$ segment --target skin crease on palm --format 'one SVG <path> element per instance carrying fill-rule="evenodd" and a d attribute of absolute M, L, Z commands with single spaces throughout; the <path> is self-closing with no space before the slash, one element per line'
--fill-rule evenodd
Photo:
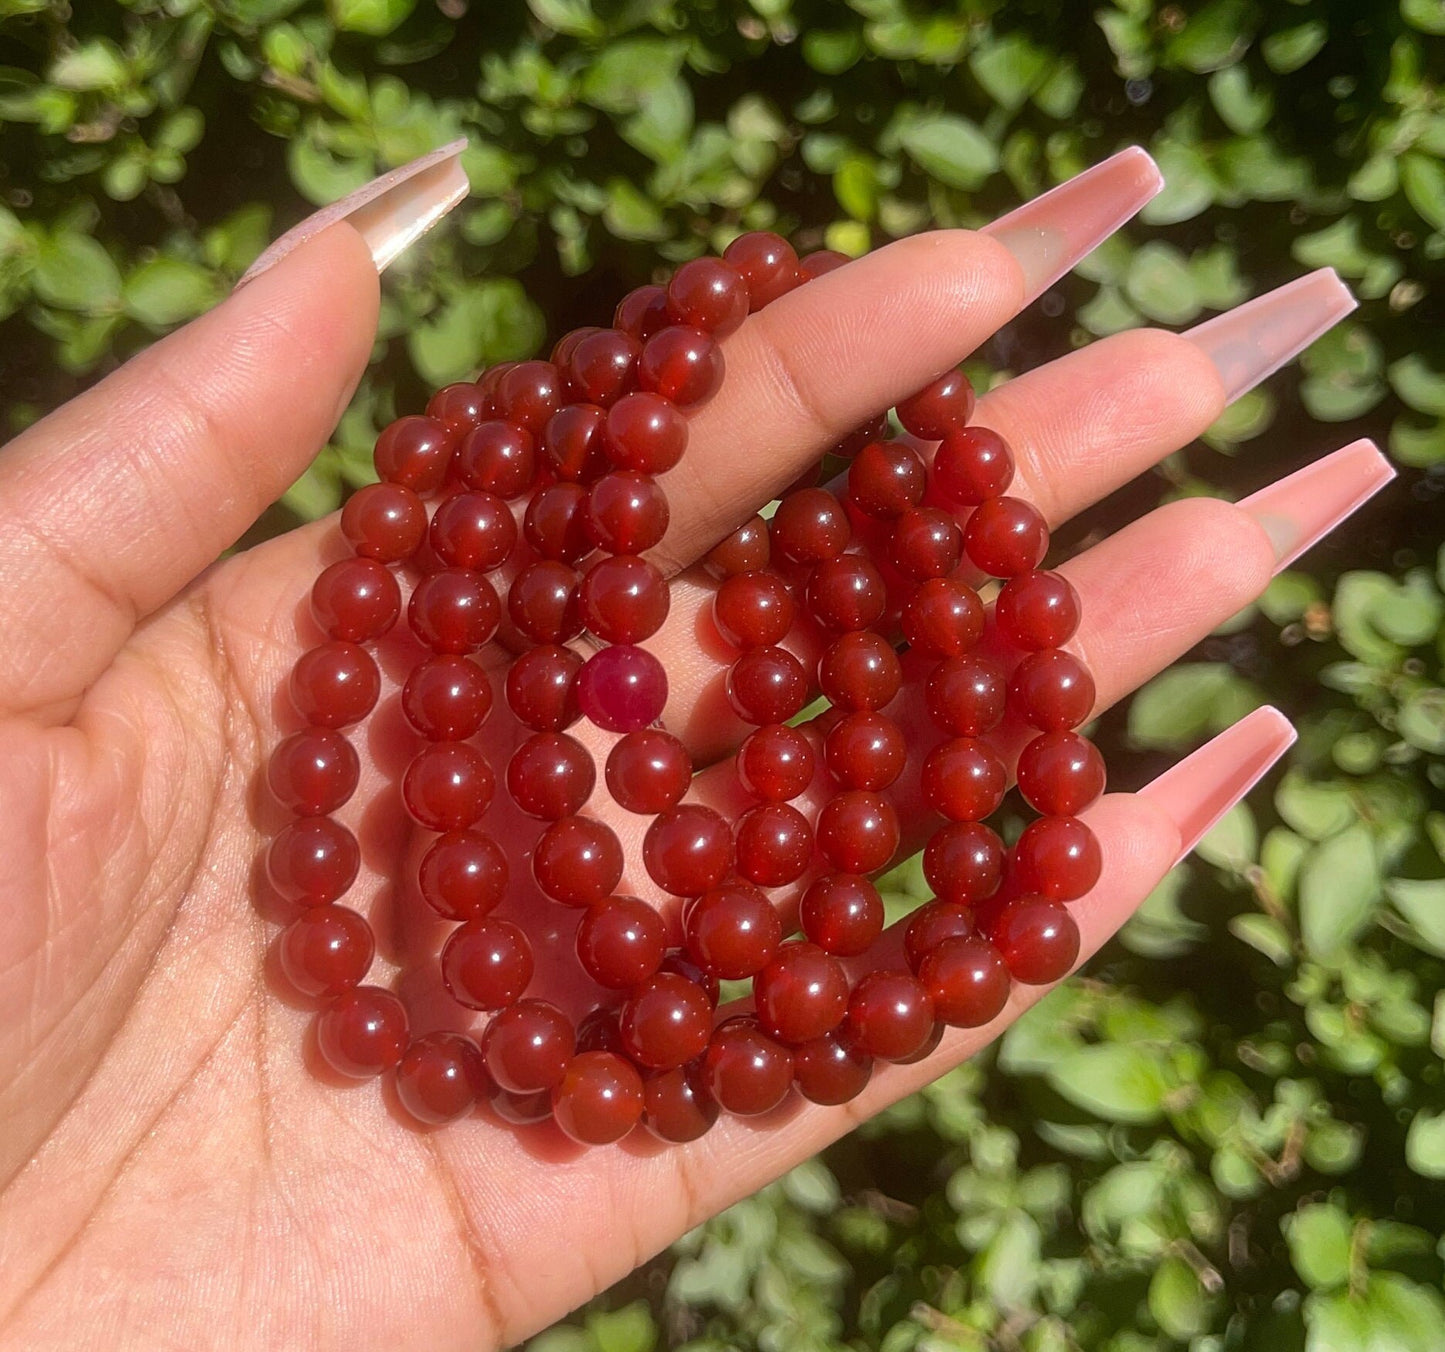
<path fill-rule="evenodd" d="M 0 661 L 0 1347 L 479 1349 L 516 1342 L 551 1322 L 693 1227 L 992 1040 L 1040 992 L 1023 988 L 991 1027 L 951 1034 L 923 1064 L 882 1069 L 862 1098 L 836 1110 L 797 1104 L 763 1123 L 724 1119 L 696 1145 L 666 1148 L 644 1139 L 583 1153 L 547 1129 L 518 1132 L 481 1113 L 438 1132 L 418 1132 L 376 1083 L 340 1086 L 317 1070 L 307 1007 L 275 975 L 275 924 L 256 863 L 279 819 L 259 783 L 267 751 L 295 726 L 283 682 L 298 653 L 317 639 L 305 602 L 318 569 L 345 552 L 332 519 L 212 564 L 323 445 L 368 359 L 378 308 L 377 270 L 360 235 L 343 223 L 309 240 L 214 311 L 144 354 L 0 451 L 0 492 L 8 528 L 0 569 L 7 638 Z M 730 750 L 709 712 L 707 672 L 689 676 L 706 589 L 694 561 L 848 429 L 966 356 L 1021 308 L 1026 284 L 1013 255 L 989 237 L 953 230 L 900 241 L 785 298 L 727 340 L 725 389 L 694 421 L 688 457 L 666 480 L 674 522 L 658 555 L 677 576 L 670 624 L 653 643 L 676 676 L 666 720 L 706 763 Z M 1101 341 L 987 395 L 977 416 L 1014 442 L 1023 493 L 1061 520 L 1199 435 L 1224 406 L 1222 378 L 1194 344 L 1142 330 Z M 1196 500 L 1161 508 L 1068 564 L 1086 616 L 1075 646 L 1092 663 L 1102 709 L 1163 668 L 1264 588 L 1276 563 L 1270 540 L 1253 517 L 1222 501 Z M 362 839 L 363 875 L 346 901 L 369 914 L 415 1012 L 437 1012 L 437 994 L 411 966 L 443 933 L 390 895 L 412 852 L 395 785 L 403 753 L 393 692 L 416 655 L 399 641 L 381 654 L 388 687 L 372 725 L 354 736 L 365 765 L 360 793 L 341 815 Z M 1180 853 L 1180 826 L 1146 796 L 1111 794 L 1088 811 L 1107 860 L 1099 887 L 1076 907 L 1087 956 L 1106 940 Z M 481 735 L 494 765 L 504 764 L 517 733 L 500 708 Z M 701 773 L 696 795 L 726 803 L 728 770 Z M 617 821 L 633 860 L 642 823 Z M 527 899 L 531 928 L 546 922 L 540 903 Z M 509 656 L 482 655 L 497 678 Z M 546 994 L 570 998 L 559 971 Z"/>

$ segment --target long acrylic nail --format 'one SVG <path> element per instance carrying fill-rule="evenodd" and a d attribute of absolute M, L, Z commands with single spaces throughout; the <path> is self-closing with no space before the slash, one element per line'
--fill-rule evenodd
<path fill-rule="evenodd" d="M 1324 268 L 1306 275 L 1188 330 L 1183 336 L 1204 351 L 1218 369 L 1229 403 L 1276 372 L 1359 304 L 1334 269 Z"/>
<path fill-rule="evenodd" d="M 463 137 L 378 177 L 343 198 L 315 212 L 272 243 L 237 282 L 238 289 L 272 267 L 307 240 L 343 219 L 362 234 L 370 249 L 378 272 L 384 270 L 408 245 L 427 232 L 468 195 L 469 184 L 459 159 L 468 142 Z"/>
<path fill-rule="evenodd" d="M 1165 184 L 1153 160 L 1141 147 L 1129 147 L 988 225 L 981 231 L 1002 243 L 1019 263 L 1026 280 L 1025 304 L 1038 297 L 1143 207 Z"/>
<path fill-rule="evenodd" d="M 1266 705 L 1240 720 L 1140 790 L 1140 795 L 1159 807 L 1178 827 L 1181 845 L 1176 861 L 1183 859 L 1227 812 L 1242 799 L 1296 740 L 1296 731 L 1279 710 Z"/>
<path fill-rule="evenodd" d="M 1257 520 L 1269 538 L 1276 554 L 1276 571 L 1284 569 L 1397 476 L 1395 469 L 1370 439 L 1361 439 L 1336 451 L 1241 500 L 1238 505 Z"/>

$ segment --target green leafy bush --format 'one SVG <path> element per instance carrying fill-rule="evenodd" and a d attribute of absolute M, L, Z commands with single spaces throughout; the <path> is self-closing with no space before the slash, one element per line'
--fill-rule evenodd
<path fill-rule="evenodd" d="M 975 224 L 1132 140 L 1147 145 L 1166 171 L 1167 191 L 982 354 L 995 370 L 1017 369 L 1131 324 L 1184 325 L 1314 266 L 1334 265 L 1356 288 L 1362 310 L 1124 498 L 1086 515 L 1063 539 L 1076 544 L 1171 493 L 1242 493 L 1355 434 L 1377 435 L 1402 467 L 1401 483 L 1353 526 L 1099 728 L 1120 782 L 1135 781 L 1267 697 L 1299 719 L 1303 735 L 1290 769 L 1170 875 L 1086 977 L 1051 996 L 983 1057 L 687 1238 L 669 1255 L 533 1345 L 540 1352 L 639 1352 L 657 1345 L 912 1349 L 1433 1349 L 1445 1347 L 1441 1236 L 1445 1231 L 1445 615 L 1441 496 L 1445 488 L 1445 4 L 1440 0 L 1230 0 L 1169 4 L 1148 0 L 534 0 L 473 7 L 460 0 L 0 0 L 0 345 L 7 421 L 18 429 L 137 347 L 214 303 L 274 232 L 376 173 L 464 132 L 471 200 L 388 278 L 376 359 L 332 443 L 260 530 L 323 514 L 367 477 L 374 430 L 432 386 L 597 318 L 624 288 L 757 225 L 853 253 L 930 225 Z M 915 871 L 892 877 L 902 907 Z"/>

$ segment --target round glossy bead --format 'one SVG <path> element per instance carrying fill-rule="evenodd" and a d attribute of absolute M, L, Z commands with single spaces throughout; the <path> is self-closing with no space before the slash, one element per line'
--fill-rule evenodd
<path fill-rule="evenodd" d="M 584 626 L 597 637 L 610 644 L 633 644 L 652 636 L 660 629 L 668 613 L 670 601 L 669 588 L 660 570 L 650 562 L 634 555 L 619 554 L 599 560 L 583 575 L 578 594 Z"/>
<path fill-rule="evenodd" d="M 643 729 L 624 735 L 609 752 L 605 770 L 607 788 L 614 800 L 627 811 L 643 815 L 654 815 L 678 804 L 693 777 L 691 759 L 684 745 L 674 736 L 659 729 Z"/>
<path fill-rule="evenodd" d="M 866 447 L 875 443 L 885 441 L 890 437 L 890 426 L 887 414 L 882 414 L 861 424 L 831 448 L 829 454 L 840 459 L 852 460 Z"/>
<path fill-rule="evenodd" d="M 329 817 L 306 817 L 289 823 L 272 840 L 267 857 L 268 876 L 277 893 L 285 899 L 306 906 L 319 906 L 336 900 L 352 885 L 359 871 L 360 857 L 358 844 L 351 832 Z"/>
<path fill-rule="evenodd" d="M 374 659 L 362 648 L 350 642 L 332 641 L 310 650 L 297 660 L 289 682 L 290 695 L 297 710 L 309 723 L 320 727 L 338 728 L 358 722 L 367 716 L 375 706 L 380 692 L 380 675 Z"/>
<path fill-rule="evenodd" d="M 906 1060 L 916 1055 L 932 1036 L 935 1018 L 933 1000 L 927 988 L 912 974 L 895 970 L 878 970 L 866 974 L 858 981 L 850 996 L 842 1035 L 859 1050 L 877 1059 L 892 1061 Z"/>
<path fill-rule="evenodd" d="M 411 489 L 399 484 L 377 483 L 362 487 L 348 499 L 341 513 L 341 531 L 357 554 L 385 563 L 397 562 L 410 557 L 419 548 L 427 533 L 427 520 L 425 508 L 419 496 Z"/>
<path fill-rule="evenodd" d="M 443 1125 L 468 1115 L 491 1088 L 479 1048 L 471 1038 L 450 1031 L 435 1031 L 414 1039 L 407 1048 L 397 1067 L 395 1081 L 397 1095 L 403 1106 L 418 1121 L 430 1125 Z"/>
<path fill-rule="evenodd" d="M 428 850 L 419 866 L 418 885 L 424 900 L 443 918 L 462 921 L 479 919 L 492 911 L 506 894 L 509 872 L 506 856 L 494 839 L 481 833 L 453 832 L 442 835 Z"/>
<path fill-rule="evenodd" d="M 609 1051 L 621 1055 L 627 1054 L 621 1040 L 617 1010 L 607 1006 L 599 1006 L 590 1011 L 578 1024 L 576 1040 L 578 1052 L 595 1051 Z"/>
<path fill-rule="evenodd" d="M 576 679 L 585 660 L 572 649 L 553 644 L 544 644 L 527 651 L 514 658 L 507 672 L 505 692 L 509 710 L 523 725 L 537 731 L 560 731 L 571 725 L 580 715 L 576 697 Z"/>
<path fill-rule="evenodd" d="M 1040 813 L 1053 816 L 1076 816 L 1103 793 L 1106 775 L 1102 758 L 1092 743 L 1072 731 L 1046 732 L 1027 744 L 1019 756 L 1016 773 L 1019 788 L 1026 801 Z"/>
<path fill-rule="evenodd" d="M 576 814 L 589 798 L 595 785 L 596 773 L 592 756 L 579 742 L 563 733 L 535 733 L 518 747 L 508 763 L 506 779 L 509 794 L 516 806 L 529 816 L 551 821 Z"/>
<path fill-rule="evenodd" d="M 966 655 L 942 660 L 930 674 L 925 685 L 925 703 L 931 718 L 944 731 L 956 737 L 979 737 L 995 728 L 1002 719 L 1006 704 L 1006 688 L 1002 675 L 992 663 L 980 657 Z"/>
<path fill-rule="evenodd" d="M 415 821 L 430 830 L 444 832 L 464 829 L 480 818 L 492 799 L 496 780 L 483 754 L 467 742 L 439 742 L 427 746 L 414 758 L 403 776 L 402 795 L 407 809 Z"/>
<path fill-rule="evenodd" d="M 831 492 L 822 488 L 806 488 L 789 494 L 781 500 L 770 524 L 772 550 L 781 557 L 795 563 L 816 564 L 840 555 L 850 541 L 851 529 L 841 504 Z"/>
<path fill-rule="evenodd" d="M 713 1012 L 712 1005 L 705 993 L 694 983 L 674 973 L 660 971 L 637 988 L 622 1007 L 619 1026 L 624 1046 L 635 1061 L 651 1069 L 666 1070 L 681 1066 L 702 1054 L 708 1044 L 712 1028 Z"/>
<path fill-rule="evenodd" d="M 727 674 L 726 689 L 728 700 L 739 717 L 756 725 L 786 722 L 799 712 L 808 700 L 809 688 L 807 674 L 801 663 L 792 653 L 777 647 L 752 648 L 738 657 Z"/>
<path fill-rule="evenodd" d="M 528 999 L 519 1001 L 496 1014 L 485 1031 L 482 1047 L 487 1072 L 498 1086 L 513 1093 L 533 1093 L 554 1088 L 562 1079 L 575 1050 L 575 1033 L 572 1023 L 560 1009 L 546 1001 Z"/>
<path fill-rule="evenodd" d="M 754 978 L 754 996 L 759 1024 L 768 1035 L 793 1045 L 826 1035 L 841 1023 L 848 1007 L 849 981 L 841 964 L 814 944 L 801 941 L 782 944 L 771 962 Z"/>
<path fill-rule="evenodd" d="M 885 918 L 884 906 L 876 887 L 866 878 L 850 873 L 830 873 L 818 877 L 804 893 L 799 910 L 800 925 L 807 939 L 829 954 L 839 957 L 857 956 L 867 951 L 881 935 Z"/>
<path fill-rule="evenodd" d="M 979 822 L 950 822 L 933 834 L 924 850 L 923 863 L 924 875 L 935 895 L 947 902 L 974 903 L 990 896 L 996 891 L 1002 878 L 1005 854 L 1002 842 L 996 833 Z"/>
<path fill-rule="evenodd" d="M 400 592 L 395 576 L 386 566 L 372 558 L 356 557 L 332 564 L 319 575 L 312 589 L 311 605 L 313 616 L 329 638 L 357 643 L 380 637 L 392 627 L 400 612 Z"/>
<path fill-rule="evenodd" d="M 576 941 L 578 959 L 585 971 L 599 984 L 610 989 L 630 990 L 656 973 L 667 950 L 667 927 L 661 916 L 650 906 L 636 897 L 613 896 L 590 908 L 579 926 Z"/>
<path fill-rule="evenodd" d="M 672 276 L 666 290 L 668 313 L 674 321 L 723 337 L 737 329 L 749 312 L 749 295 L 747 283 L 735 268 L 719 259 L 704 257 L 685 262 Z"/>
<path fill-rule="evenodd" d="M 773 232 L 755 231 L 738 236 L 724 251 L 723 260 L 739 273 L 747 285 L 750 310 L 755 312 L 800 284 L 801 280 L 796 252 L 788 241 Z"/>
<path fill-rule="evenodd" d="M 619 644 L 598 651 L 588 658 L 578 674 L 576 685 L 578 705 L 583 715 L 603 730 L 622 733 L 637 731 L 657 721 L 665 707 L 667 696 L 667 677 L 661 662 L 650 652 L 632 645 Z"/>
<path fill-rule="evenodd" d="M 710 1094 L 722 1109 L 737 1116 L 757 1116 L 776 1109 L 787 1096 L 793 1082 L 793 1059 L 790 1051 L 765 1034 L 753 1018 L 739 1017 L 727 1021 L 715 1030 L 703 1059 L 703 1071 Z"/>
<path fill-rule="evenodd" d="M 556 341 L 549 355 L 549 360 L 566 374 L 566 367 L 577 347 L 584 339 L 603 331 L 601 326 L 582 326 L 569 331 Z"/>
<path fill-rule="evenodd" d="M 791 631 L 795 617 L 795 605 L 791 591 L 780 577 L 769 571 L 752 571 L 735 574 L 725 579 L 714 595 L 712 604 L 713 616 L 719 632 L 727 642 L 742 649 L 776 646 Z"/>
<path fill-rule="evenodd" d="M 537 490 L 530 499 L 523 520 L 523 532 L 527 541 L 542 558 L 572 564 L 589 554 L 594 548 L 586 518 L 587 489 L 576 483 L 560 480 Z"/>
<path fill-rule="evenodd" d="M 927 473 L 922 460 L 909 445 L 895 441 L 873 441 L 861 449 L 853 459 L 848 472 L 848 495 L 851 503 L 866 515 L 880 519 L 896 518 L 921 502 L 927 485 Z"/>
<path fill-rule="evenodd" d="M 901 687 L 902 671 L 897 653 L 885 639 L 870 630 L 843 634 L 830 644 L 819 663 L 818 682 L 824 695 L 837 707 L 852 711 L 882 709 L 896 697 Z"/>
<path fill-rule="evenodd" d="M 583 403 L 565 405 L 550 417 L 542 433 L 541 444 L 543 462 L 559 480 L 571 482 L 589 482 L 605 472 L 608 466 L 602 432 L 606 415 L 602 406 Z"/>
<path fill-rule="evenodd" d="M 614 317 L 615 328 L 638 339 L 645 339 L 670 322 L 665 287 L 650 284 L 636 288 L 625 296 L 617 307 Z"/>
<path fill-rule="evenodd" d="M 471 489 L 490 493 L 509 501 L 517 498 L 530 489 L 536 479 L 537 459 L 535 440 L 530 432 L 509 422 L 493 419 L 482 423 L 463 438 L 456 455 L 455 468 L 458 478 Z"/>
<path fill-rule="evenodd" d="M 798 797 L 810 786 L 814 775 L 816 758 L 811 742 L 799 729 L 782 724 L 760 726 L 747 737 L 737 753 L 736 766 L 740 782 L 747 791 L 766 801 L 785 801 Z"/>
<path fill-rule="evenodd" d="M 644 1083 L 644 1125 L 661 1140 L 673 1143 L 686 1143 L 700 1138 L 710 1129 L 720 1112 L 702 1081 L 700 1064 L 674 1068 L 648 1077 Z"/>
<path fill-rule="evenodd" d="M 732 834 L 725 819 L 713 809 L 695 804 L 681 804 L 657 816 L 648 828 L 643 840 L 643 860 L 648 874 L 660 888 L 677 896 L 698 896 L 721 883 L 734 862 Z"/>
<path fill-rule="evenodd" d="M 1095 699 L 1095 684 L 1091 674 L 1078 659 L 1068 652 L 1056 649 L 1048 649 L 1029 653 L 1014 671 L 1009 688 L 1009 700 L 1016 713 L 1024 722 L 1043 731 L 1059 731 L 1075 727 L 1086 721 L 1092 713 Z"/>
<path fill-rule="evenodd" d="M 1026 895 L 1014 899 L 1005 906 L 991 928 L 991 936 L 1012 976 L 1024 984 L 1041 985 L 1061 980 L 1073 967 L 1080 949 L 1080 936 L 1076 922 L 1062 904 L 1037 895 Z"/>
<path fill-rule="evenodd" d="M 970 427 L 946 432 L 935 452 L 932 464 L 932 478 L 939 492 L 948 500 L 961 506 L 977 506 L 1006 493 L 1014 477 L 1014 461 L 1008 446 L 998 434 L 987 428 Z"/>
<path fill-rule="evenodd" d="M 468 570 L 448 568 L 423 578 L 412 594 L 408 607 L 408 621 L 413 632 L 421 642 L 436 652 L 462 654 L 476 650 L 489 641 L 496 632 L 500 618 L 500 602 L 490 582 L 483 575 Z"/>
<path fill-rule="evenodd" d="M 454 495 L 439 505 L 432 519 L 429 534 L 432 550 L 442 563 L 450 567 L 484 572 L 497 568 L 509 557 L 517 542 L 516 518 L 504 499 L 490 492 L 467 492 Z"/>
<path fill-rule="evenodd" d="M 685 949 L 674 949 L 670 951 L 659 969 L 682 977 L 700 988 L 712 1006 L 716 1008 L 721 992 L 719 979 L 704 967 L 694 961 Z"/>
<path fill-rule="evenodd" d="M 759 888 L 746 883 L 732 882 L 705 892 L 687 907 L 684 922 L 687 950 L 694 959 L 716 977 L 729 980 L 740 980 L 752 976 L 771 960 L 782 938 L 782 924 L 772 903 Z"/>
<path fill-rule="evenodd" d="M 997 810 L 1007 789 L 1007 773 L 1003 762 L 987 743 L 975 738 L 961 737 L 943 743 L 933 749 L 925 759 L 921 776 L 921 786 L 925 797 L 934 810 L 952 821 L 981 821 Z"/>
<path fill-rule="evenodd" d="M 449 429 L 455 435 L 460 435 L 476 426 L 488 415 L 488 400 L 476 383 L 469 381 L 461 381 L 444 386 L 433 394 L 426 407 L 426 414 Z"/>
<path fill-rule="evenodd" d="M 965 374 L 956 369 L 945 373 L 914 395 L 900 402 L 895 409 L 899 420 L 907 431 L 923 440 L 938 441 L 950 432 L 964 427 L 972 415 L 975 402 L 973 387 Z"/>
<path fill-rule="evenodd" d="M 989 1023 L 1001 1013 L 1007 1001 L 1010 987 L 1010 973 L 997 947 L 982 936 L 955 936 L 943 939 L 923 957 L 919 966 L 919 978 L 931 996 L 937 1018 L 953 1027 L 977 1027 Z"/>
<path fill-rule="evenodd" d="M 279 804 L 299 816 L 324 816 L 341 807 L 354 794 L 359 778 L 359 757 L 350 742 L 337 731 L 321 728 L 311 728 L 284 739 L 273 751 L 268 767 L 268 783 L 273 796 Z"/>
<path fill-rule="evenodd" d="M 964 530 L 964 546 L 969 558 L 981 571 L 995 577 L 1008 578 L 1033 570 L 1043 557 L 1048 548 L 1048 531 L 1043 518 L 1032 505 L 1019 498 L 1000 497 L 991 499 L 977 507 L 969 517 Z"/>
<path fill-rule="evenodd" d="M 953 578 L 932 577 L 922 583 L 904 604 L 901 615 L 903 633 L 911 648 L 926 656 L 941 658 L 963 656 L 977 643 L 984 630 L 984 609 L 976 591 L 964 583 Z"/>
<path fill-rule="evenodd" d="M 424 661 L 413 670 L 402 689 L 401 708 L 410 725 L 424 737 L 436 741 L 463 740 L 475 735 L 489 715 L 493 701 L 491 685 L 483 669 L 465 656 L 442 654 Z"/>
<path fill-rule="evenodd" d="M 1001 635 L 1019 648 L 1038 650 L 1059 647 L 1070 639 L 1077 630 L 1080 617 L 1080 602 L 1076 591 L 1062 574 L 1045 571 L 1031 571 L 1010 579 L 999 592 L 995 607 L 995 621 Z"/>
<path fill-rule="evenodd" d="M 935 899 L 918 908 L 911 916 L 904 935 L 904 948 L 909 967 L 917 974 L 926 955 L 948 939 L 970 937 L 976 929 L 972 908 L 962 903 L 942 901 Z"/>
<path fill-rule="evenodd" d="M 1086 824 L 1074 817 L 1046 816 L 1031 822 L 1016 841 L 1011 855 L 1012 877 L 1022 891 L 1041 894 L 1056 901 L 1071 901 L 1084 896 L 1098 881 L 1103 865 L 1098 839 Z"/>
<path fill-rule="evenodd" d="M 779 887 L 793 882 L 802 876 L 813 856 L 813 836 L 807 817 L 787 803 L 764 803 L 749 809 L 737 821 L 735 846 L 737 871 L 744 878 L 763 887 Z"/>
<path fill-rule="evenodd" d="M 799 271 L 806 280 L 814 280 L 818 277 L 834 271 L 852 261 L 848 255 L 836 250 L 823 249 L 815 251 L 801 258 L 799 262 Z"/>
<path fill-rule="evenodd" d="M 550 417 L 560 407 L 563 400 L 563 382 L 557 369 L 550 361 L 530 360 L 516 363 L 502 375 L 497 384 L 493 402 L 501 417 L 536 434 L 540 433 Z"/>
<path fill-rule="evenodd" d="M 363 979 L 374 957 L 374 937 L 366 920 L 354 911 L 336 904 L 309 908 L 284 930 L 278 943 L 278 958 L 285 975 L 297 990 L 308 996 L 335 996 L 356 985 Z"/>
<path fill-rule="evenodd" d="M 806 601 L 809 613 L 824 627 L 837 631 L 846 632 L 871 628 L 883 617 L 887 601 L 887 591 L 883 576 L 869 558 L 860 554 L 843 554 L 818 564 L 813 570 L 807 582 Z"/>
<path fill-rule="evenodd" d="M 608 407 L 636 388 L 636 369 L 642 346 L 636 336 L 616 329 L 600 330 L 579 340 L 567 358 L 566 373 L 569 385 L 576 397 L 594 406 Z"/>
<path fill-rule="evenodd" d="M 712 578 L 723 579 L 740 573 L 759 571 L 767 567 L 771 556 L 771 539 L 766 521 L 761 516 L 753 516 L 712 548 L 704 560 L 704 569 Z"/>
<path fill-rule="evenodd" d="M 550 645 L 562 644 L 579 635 L 583 627 L 577 593 L 580 579 L 573 569 L 560 561 L 543 559 L 529 565 L 518 574 L 508 590 L 507 607 L 510 620 L 522 634 L 538 643 Z"/>
<path fill-rule="evenodd" d="M 594 544 L 612 554 L 638 554 L 659 544 L 665 533 L 671 515 L 665 493 L 651 477 L 632 470 L 618 470 L 602 475 L 590 486 L 586 507 L 587 529 Z"/>
<path fill-rule="evenodd" d="M 534 879 L 545 895 L 564 904 L 579 907 L 589 906 L 614 893 L 622 875 L 625 861 L 620 843 L 610 828 L 590 817 L 574 816 L 552 823 L 540 836 L 533 850 L 532 863 Z"/>
<path fill-rule="evenodd" d="M 855 1099 L 866 1087 L 871 1074 L 872 1060 L 834 1032 L 793 1047 L 794 1081 L 800 1093 L 811 1102 L 825 1106 L 835 1106 Z"/>
<path fill-rule="evenodd" d="M 433 492 L 444 482 L 455 445 L 455 433 L 432 417 L 410 414 L 394 421 L 382 431 L 375 444 L 373 458 L 378 477 L 383 481 L 399 484 L 423 495 Z"/>
<path fill-rule="evenodd" d="M 558 1127 L 572 1140 L 585 1145 L 609 1144 L 622 1138 L 641 1120 L 644 1104 L 643 1081 L 634 1066 L 623 1057 L 606 1051 L 583 1052 L 573 1057 L 551 1095 L 552 1113 Z"/>
<path fill-rule="evenodd" d="M 516 1094 L 503 1089 L 495 1089 L 488 1100 L 490 1108 L 502 1121 L 518 1126 L 532 1125 L 546 1121 L 552 1116 L 551 1094 L 545 1090 L 530 1094 Z"/>
<path fill-rule="evenodd" d="M 841 872 L 865 874 L 881 870 L 891 859 L 899 846 L 900 830 L 896 812 L 890 801 L 880 794 L 861 790 L 847 790 L 833 797 L 819 813 L 816 830 L 817 845 L 830 865 Z"/>
<path fill-rule="evenodd" d="M 901 729 L 892 719 L 874 712 L 860 711 L 841 718 L 829 729 L 824 742 L 824 760 L 835 780 L 845 788 L 879 791 L 894 783 L 902 772 L 907 760 L 907 744 Z"/>
<path fill-rule="evenodd" d="M 890 545 L 890 558 L 895 567 L 906 577 L 918 582 L 944 577 L 957 567 L 962 551 L 962 532 L 950 513 L 934 507 L 918 507 L 906 511 L 897 519 Z"/>
<path fill-rule="evenodd" d="M 620 398 L 609 410 L 605 426 L 606 443 L 610 459 L 616 467 L 653 475 L 664 473 L 679 462 L 686 447 L 688 431 L 686 419 L 669 400 L 656 393 L 641 391 Z"/>
<path fill-rule="evenodd" d="M 703 403 L 714 395 L 721 386 L 724 373 L 723 357 L 714 339 L 702 330 L 683 325 L 673 325 L 663 329 L 645 342 L 637 369 L 639 386 L 644 390 L 656 393 L 679 407 L 690 407 Z"/>
<path fill-rule="evenodd" d="M 318 1015 L 316 1026 L 318 1051 L 335 1073 L 349 1078 L 362 1079 L 377 1075 L 399 1063 L 407 1044 L 407 1014 L 402 1002 L 390 991 L 377 987 L 359 986 L 343 993 Z"/>

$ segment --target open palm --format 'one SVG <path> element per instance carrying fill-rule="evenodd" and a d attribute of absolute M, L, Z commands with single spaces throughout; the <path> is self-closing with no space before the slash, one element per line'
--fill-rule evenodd
<path fill-rule="evenodd" d="M 482 1112 L 439 1132 L 420 1132 L 375 1084 L 341 1087 L 317 1077 L 308 1050 L 309 1007 L 274 977 L 275 920 L 256 863 L 278 819 L 260 784 L 267 751 L 296 724 L 281 689 L 297 654 L 316 640 L 304 604 L 315 573 L 343 550 L 332 520 L 207 567 L 293 478 L 330 432 L 370 352 L 377 307 L 376 269 L 359 235 L 343 224 L 313 239 L 201 320 L 156 346 L 0 452 L 0 613 L 0 1257 L 0 1346 L 480 1348 L 512 1342 L 547 1324 L 683 1233 L 991 1040 L 1038 993 L 1021 990 L 993 1026 L 951 1033 L 925 1062 L 879 1069 L 865 1095 L 842 1109 L 796 1105 L 764 1123 L 725 1119 L 695 1145 L 665 1148 L 647 1139 L 582 1153 L 548 1129 L 515 1130 Z M 726 657 L 707 636 L 708 581 L 694 561 L 850 428 L 960 361 L 1080 255 L 1082 234 L 1065 225 L 1047 267 L 1010 233 L 939 232 L 900 242 L 783 298 L 726 341 L 726 389 L 694 422 L 689 456 L 667 479 L 673 522 L 656 558 L 674 577 L 671 618 L 654 641 L 672 682 L 666 721 L 706 767 L 726 756 L 742 730 L 718 699 Z M 1241 387 L 1208 342 L 1143 330 L 1099 342 L 988 393 L 977 417 L 1012 441 L 1020 465 L 1017 489 L 1057 524 L 1195 437 Z M 1166 506 L 1067 563 L 1086 616 L 1074 645 L 1095 671 L 1101 709 L 1120 698 L 1257 595 L 1291 542 L 1329 508 L 1304 503 L 1294 524 L 1275 498 L 1269 515 L 1208 499 Z M 1104 878 L 1076 909 L 1088 954 L 1105 941 L 1194 837 L 1289 741 L 1282 719 L 1259 714 L 1141 794 L 1106 796 L 1086 816 L 1104 844 Z M 363 787 L 344 815 L 362 838 L 363 870 L 351 903 L 373 912 L 382 956 L 410 983 L 445 929 L 393 893 L 413 848 L 394 804 L 404 738 L 393 698 L 402 652 L 360 748 Z M 1148 195 L 1151 171 L 1143 157 L 1123 161 L 1098 187 L 1116 224 Z M 413 1023 L 457 1023 L 467 1012 L 417 986 Z M 1380 473 L 1364 452 L 1333 468 L 1357 499 Z M 480 742 L 499 766 L 519 735 L 498 710 Z M 609 806 L 600 788 L 589 810 L 613 818 L 632 859 L 642 823 Z M 729 774 L 703 769 L 693 793 L 726 802 Z M 927 825 L 906 777 L 898 789 L 901 819 Z M 526 878 L 526 832 L 498 832 L 518 842 L 512 876 Z M 1300 341 L 1339 317 L 1324 301 Z M 503 912 L 552 915 L 521 894 Z M 896 714 L 908 725 L 916 691 L 905 688 Z"/>

